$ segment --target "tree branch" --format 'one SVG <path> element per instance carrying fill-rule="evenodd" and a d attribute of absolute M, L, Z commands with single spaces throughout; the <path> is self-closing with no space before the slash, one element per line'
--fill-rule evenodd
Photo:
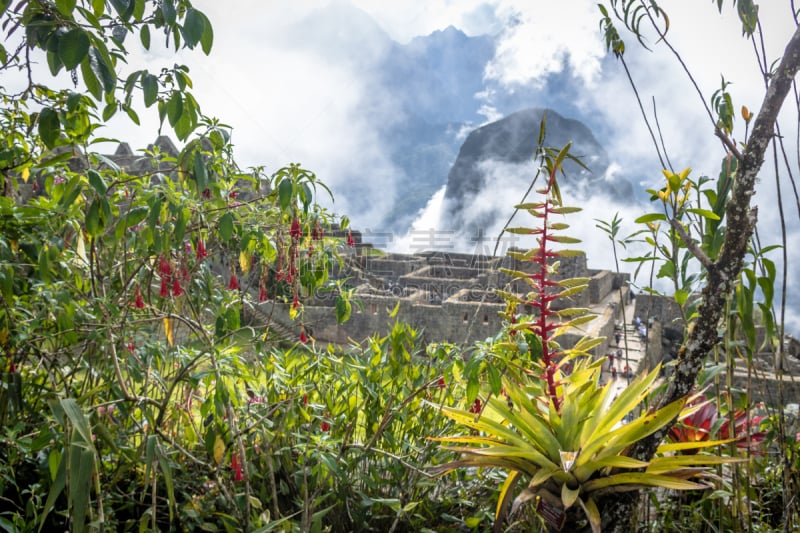
<path fill-rule="evenodd" d="M 707 355 L 718 341 L 717 327 L 727 298 L 740 275 L 748 245 L 753 233 L 757 217 L 756 209 L 751 207 L 751 198 L 755 193 L 755 182 L 764 160 L 766 150 L 772 140 L 778 115 L 800 66 L 800 28 L 798 28 L 786 46 L 781 62 L 772 78 L 754 125 L 754 129 L 740 160 L 740 164 L 726 209 L 727 228 L 720 256 L 708 271 L 708 280 L 702 292 L 697 321 L 690 327 L 688 338 L 680 349 L 674 375 L 659 405 L 665 405 L 690 394 Z M 603 506 L 609 510 L 604 515 L 604 531 L 628 532 L 628 525 L 623 518 L 631 516 L 637 501 L 633 494 L 615 501 L 607 500 Z M 629 456 L 641 460 L 650 460 L 675 421 L 632 446 Z"/>

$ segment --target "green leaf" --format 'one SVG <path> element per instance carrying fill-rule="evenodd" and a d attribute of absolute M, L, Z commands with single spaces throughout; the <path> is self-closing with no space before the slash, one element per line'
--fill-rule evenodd
<path fill-rule="evenodd" d="M 56 7 L 61 14 L 65 17 L 71 17 L 72 13 L 76 6 L 76 0 L 56 0 Z M 4 8 L 0 9 L 0 13 L 6 9 Z M 6 2 L 1 2 L 4 4 Z M 10 2 L 7 3 L 10 4 Z"/>
<path fill-rule="evenodd" d="M 149 26 L 145 24 L 141 27 L 140 34 L 140 40 L 145 50 L 149 50 L 151 41 Z"/>
<path fill-rule="evenodd" d="M 652 213 L 639 216 L 634 222 L 638 224 L 652 222 L 658 220 L 662 221 L 666 221 L 667 219 L 666 215 L 662 213 Z"/>
<path fill-rule="evenodd" d="M 690 208 L 685 211 L 692 213 L 697 214 L 708 219 L 713 220 L 720 220 L 720 218 L 717 214 L 712 211 L 704 209 L 696 208 Z"/>
<path fill-rule="evenodd" d="M 100 51 L 94 47 L 90 47 L 88 54 L 89 64 L 92 71 L 101 84 L 103 89 L 107 94 L 114 90 L 116 82 L 116 77 L 111 67 L 106 61 Z"/>
<path fill-rule="evenodd" d="M 174 25 L 176 21 L 176 12 L 173 0 L 163 0 L 161 6 L 162 14 L 167 25 L 170 26 Z"/>
<path fill-rule="evenodd" d="M 98 79 L 91 65 L 91 55 L 88 55 L 81 64 L 81 73 L 87 89 L 92 96 L 97 100 L 101 100 L 102 96 L 102 88 Z"/>
<path fill-rule="evenodd" d="M 189 48 L 193 48 L 201 39 L 205 30 L 205 22 L 204 18 L 200 12 L 193 8 L 189 8 L 186 13 L 184 20 L 183 31 L 184 38 Z"/>
<path fill-rule="evenodd" d="M 107 191 L 107 186 L 101 175 L 97 171 L 93 169 L 89 169 L 87 172 L 88 180 L 91 186 L 101 195 L 105 195 Z"/>
<path fill-rule="evenodd" d="M 181 93 L 174 90 L 171 96 L 167 103 L 167 115 L 170 125 L 174 128 L 180 117 L 183 111 L 183 99 Z"/>
<path fill-rule="evenodd" d="M 156 101 L 158 94 L 158 78 L 154 75 L 146 72 L 142 77 L 142 84 L 145 106 L 150 107 Z"/>
<path fill-rule="evenodd" d="M 335 303 L 337 322 L 341 324 L 345 323 L 350 318 L 352 310 L 352 306 L 350 302 L 346 299 L 342 298 L 341 296 L 337 296 Z"/>
<path fill-rule="evenodd" d="M 225 213 L 219 220 L 219 228 L 220 236 L 226 241 L 230 240 L 233 234 L 234 230 L 234 222 L 233 217 L 231 213 Z"/>
<path fill-rule="evenodd" d="M 38 131 L 43 143 L 50 149 L 54 148 L 60 132 L 60 123 L 56 111 L 49 107 L 45 107 L 40 111 L 38 121 Z"/>
<path fill-rule="evenodd" d="M 194 173 L 197 184 L 197 189 L 198 193 L 202 193 L 208 186 L 208 174 L 206 166 L 201 154 L 199 151 L 195 151 L 194 158 Z"/>
<path fill-rule="evenodd" d="M 213 44 L 214 35 L 212 26 L 206 15 L 199 12 L 205 22 L 203 34 L 200 41 L 202 50 L 206 55 L 210 54 Z"/>
<path fill-rule="evenodd" d="M 58 55 L 60 60 L 68 70 L 73 70 L 81 63 L 88 54 L 90 42 L 88 35 L 82 30 L 78 28 L 73 28 L 64 34 L 59 41 L 58 46 Z"/>
<path fill-rule="evenodd" d="M 291 206 L 292 202 L 292 198 L 294 189 L 292 180 L 289 178 L 284 178 L 280 183 L 278 187 L 278 193 L 279 203 L 282 210 L 286 210 Z"/>
<path fill-rule="evenodd" d="M 105 227 L 105 215 L 102 208 L 100 199 L 95 198 L 90 205 L 87 211 L 85 222 L 87 233 L 92 237 L 97 237 L 102 233 Z"/>

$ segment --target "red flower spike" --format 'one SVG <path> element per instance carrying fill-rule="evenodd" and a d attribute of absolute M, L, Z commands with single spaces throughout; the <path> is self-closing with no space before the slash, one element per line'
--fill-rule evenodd
<path fill-rule="evenodd" d="M 197 242 L 196 251 L 196 260 L 200 261 L 208 256 L 205 247 L 204 242 L 201 237 Z"/>
<path fill-rule="evenodd" d="M 326 421 L 322 421 L 320 427 L 320 429 L 324 432 L 328 432 L 330 429 L 330 424 Z"/>
<path fill-rule="evenodd" d="M 259 298 L 259 302 L 263 302 L 267 301 L 268 298 L 266 286 L 264 282 L 262 282 L 260 287 Z"/>
<path fill-rule="evenodd" d="M 308 342 L 308 338 L 304 330 L 302 330 L 300 335 L 299 340 L 301 343 L 305 344 Z"/>
<path fill-rule="evenodd" d="M 304 394 L 303 397 L 303 405 L 305 408 L 308 404 L 308 399 L 307 394 Z"/>
<path fill-rule="evenodd" d="M 446 383 L 444 377 L 440 377 L 437 382 L 436 388 L 442 389 L 446 388 Z"/>
<path fill-rule="evenodd" d="M 135 293 L 135 299 L 134 306 L 138 309 L 143 309 L 145 306 L 141 292 L 139 287 L 137 285 Z"/>
<path fill-rule="evenodd" d="M 239 288 L 238 280 L 235 273 L 232 273 L 228 284 L 228 289 L 231 290 L 238 290 Z"/>
<path fill-rule="evenodd" d="M 353 247 L 355 246 L 355 242 L 351 231 L 348 231 L 347 240 L 347 246 L 349 247 Z"/>
<path fill-rule="evenodd" d="M 297 294 L 295 294 L 293 300 L 292 307 L 295 309 L 297 309 L 300 305 L 299 299 Z"/>
<path fill-rule="evenodd" d="M 183 292 L 183 290 L 179 282 L 179 279 L 176 277 L 173 282 L 172 289 L 172 296 L 176 297 L 180 296 Z"/>
<path fill-rule="evenodd" d="M 167 277 L 162 277 L 161 280 L 161 284 L 160 289 L 159 296 L 163 298 L 167 298 L 169 296 L 168 283 Z"/>
<path fill-rule="evenodd" d="M 297 241 L 302 235 L 302 229 L 298 218 L 294 217 L 291 224 L 290 229 L 290 235 L 293 241 Z"/>

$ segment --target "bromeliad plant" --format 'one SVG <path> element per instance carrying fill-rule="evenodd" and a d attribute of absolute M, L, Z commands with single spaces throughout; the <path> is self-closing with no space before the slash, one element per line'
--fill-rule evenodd
<path fill-rule="evenodd" d="M 634 380 L 618 397 L 612 398 L 612 384 L 599 384 L 602 360 L 594 361 L 588 352 L 603 340 L 584 337 L 571 349 L 561 348 L 556 338 L 593 318 L 586 309 L 574 308 L 555 309 L 554 302 L 577 294 L 586 287 L 586 279 L 557 279 L 559 258 L 580 252 L 551 249 L 553 243 L 574 243 L 578 240 L 556 234 L 569 226 L 552 220 L 553 215 L 575 212 L 578 208 L 564 207 L 555 177 L 569 154 L 569 145 L 559 152 L 543 150 L 540 157 L 550 179 L 541 191 L 542 202 L 517 205 L 541 220 L 541 228 L 511 228 L 512 232 L 537 236 L 538 247 L 514 258 L 534 265 L 533 269 L 507 270 L 514 280 L 526 282 L 534 290 L 523 297 L 504 290 L 500 292 L 507 302 L 505 336 L 493 346 L 500 353 L 516 350 L 519 366 L 528 365 L 529 370 L 515 374 L 508 372 L 503 380 L 505 399 L 490 394 L 481 413 L 443 406 L 442 413 L 469 429 L 469 433 L 437 439 L 461 457 L 433 469 L 441 473 L 464 467 L 493 467 L 508 471 L 496 508 L 495 529 L 499 529 L 507 518 L 516 516 L 522 508 L 535 504 L 536 516 L 552 528 L 572 530 L 587 519 L 593 531 L 600 531 L 602 519 L 597 499 L 605 494 L 651 487 L 677 490 L 705 489 L 702 466 L 731 462 L 731 458 L 703 454 L 675 455 L 676 450 L 701 450 L 727 441 L 710 441 L 661 445 L 656 457 L 647 463 L 625 455 L 632 444 L 660 429 L 678 417 L 686 407 L 684 398 L 651 412 L 640 412 L 642 403 L 659 385 L 659 368 Z M 529 306 L 537 311 L 533 316 L 516 315 L 518 305 Z M 516 486 L 524 479 L 528 485 L 514 497 Z"/>

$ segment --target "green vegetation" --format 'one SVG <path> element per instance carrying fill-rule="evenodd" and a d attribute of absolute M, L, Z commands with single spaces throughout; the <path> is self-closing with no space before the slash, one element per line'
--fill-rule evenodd
<path fill-rule="evenodd" d="M 3 179 L 0 212 L 0 526 L 3 531 L 340 531 L 629 530 L 776 531 L 797 523 L 800 446 L 784 411 L 754 406 L 748 391 L 730 390 L 736 359 L 753 369 L 756 352 L 767 348 L 783 358 L 782 320 L 776 312 L 778 269 L 754 235 L 756 218 L 749 201 L 784 99 L 800 65 L 800 32 L 789 43 L 759 114 L 741 113 L 754 129 L 745 143 L 732 142 L 733 103 L 724 83 L 710 100 L 716 132 L 729 151 L 717 182 L 666 169 L 664 187 L 651 191 L 656 210 L 637 219 L 642 230 L 622 239 L 617 218 L 604 225 L 616 247 L 642 239 L 652 251 L 626 260 L 671 282 L 686 325 L 683 346 L 669 378 L 661 382 L 657 368 L 640 376 L 616 399 L 598 382 L 599 364 L 588 355 L 603 339 L 585 338 L 569 351 L 558 344 L 559 333 L 592 320 L 586 310 L 551 306 L 583 289 L 586 279 L 555 280 L 559 258 L 574 252 L 551 247 L 575 242 L 551 216 L 575 211 L 563 204 L 556 178 L 569 151 L 547 149 L 543 123 L 538 156 L 548 179 L 539 199 L 516 207 L 537 217 L 538 226 L 506 229 L 538 237 L 538 247 L 514 256 L 525 268 L 507 272 L 532 288 L 527 296 L 500 291 L 507 303 L 503 330 L 476 346 L 421 345 L 420 333 L 398 321 L 389 334 L 352 347 L 318 347 L 304 323 L 303 302 L 317 290 L 335 290 L 337 320 L 345 323 L 354 308 L 353 291 L 329 280 L 329 273 L 354 243 L 352 235 L 331 237 L 334 226 L 348 232 L 348 221 L 318 206 L 317 198 L 330 192 L 313 172 L 293 163 L 277 170 L 241 169 L 233 158 L 229 127 L 202 114 L 185 66 L 125 73 L 126 40 L 137 38 L 146 49 L 157 32 L 172 47 L 211 51 L 212 23 L 187 0 L 1 1 L 0 76 L 21 69 L 29 84 L 12 94 L 0 77 L 0 169 Z M 97 152 L 97 128 L 119 111 L 138 122 L 132 101 L 140 99 L 186 144 L 176 157 L 153 149 L 149 171 L 135 175 Z M 668 20 L 656 3 L 615 0 L 601 8 L 601 26 L 609 49 L 624 63 L 625 44 L 615 26 L 621 24 L 643 44 L 643 25 Z M 297 329 L 279 334 L 258 307 L 266 300 L 282 301 L 291 308 Z M 736 8 L 748 37 L 759 24 L 755 5 L 739 1 Z M 55 89 L 37 77 L 67 73 L 75 89 Z M 50 74 L 33 69 L 34 58 L 43 58 Z M 536 310 L 530 316 L 518 313 L 519 304 Z M 655 27 L 665 43 L 668 24 Z"/>

